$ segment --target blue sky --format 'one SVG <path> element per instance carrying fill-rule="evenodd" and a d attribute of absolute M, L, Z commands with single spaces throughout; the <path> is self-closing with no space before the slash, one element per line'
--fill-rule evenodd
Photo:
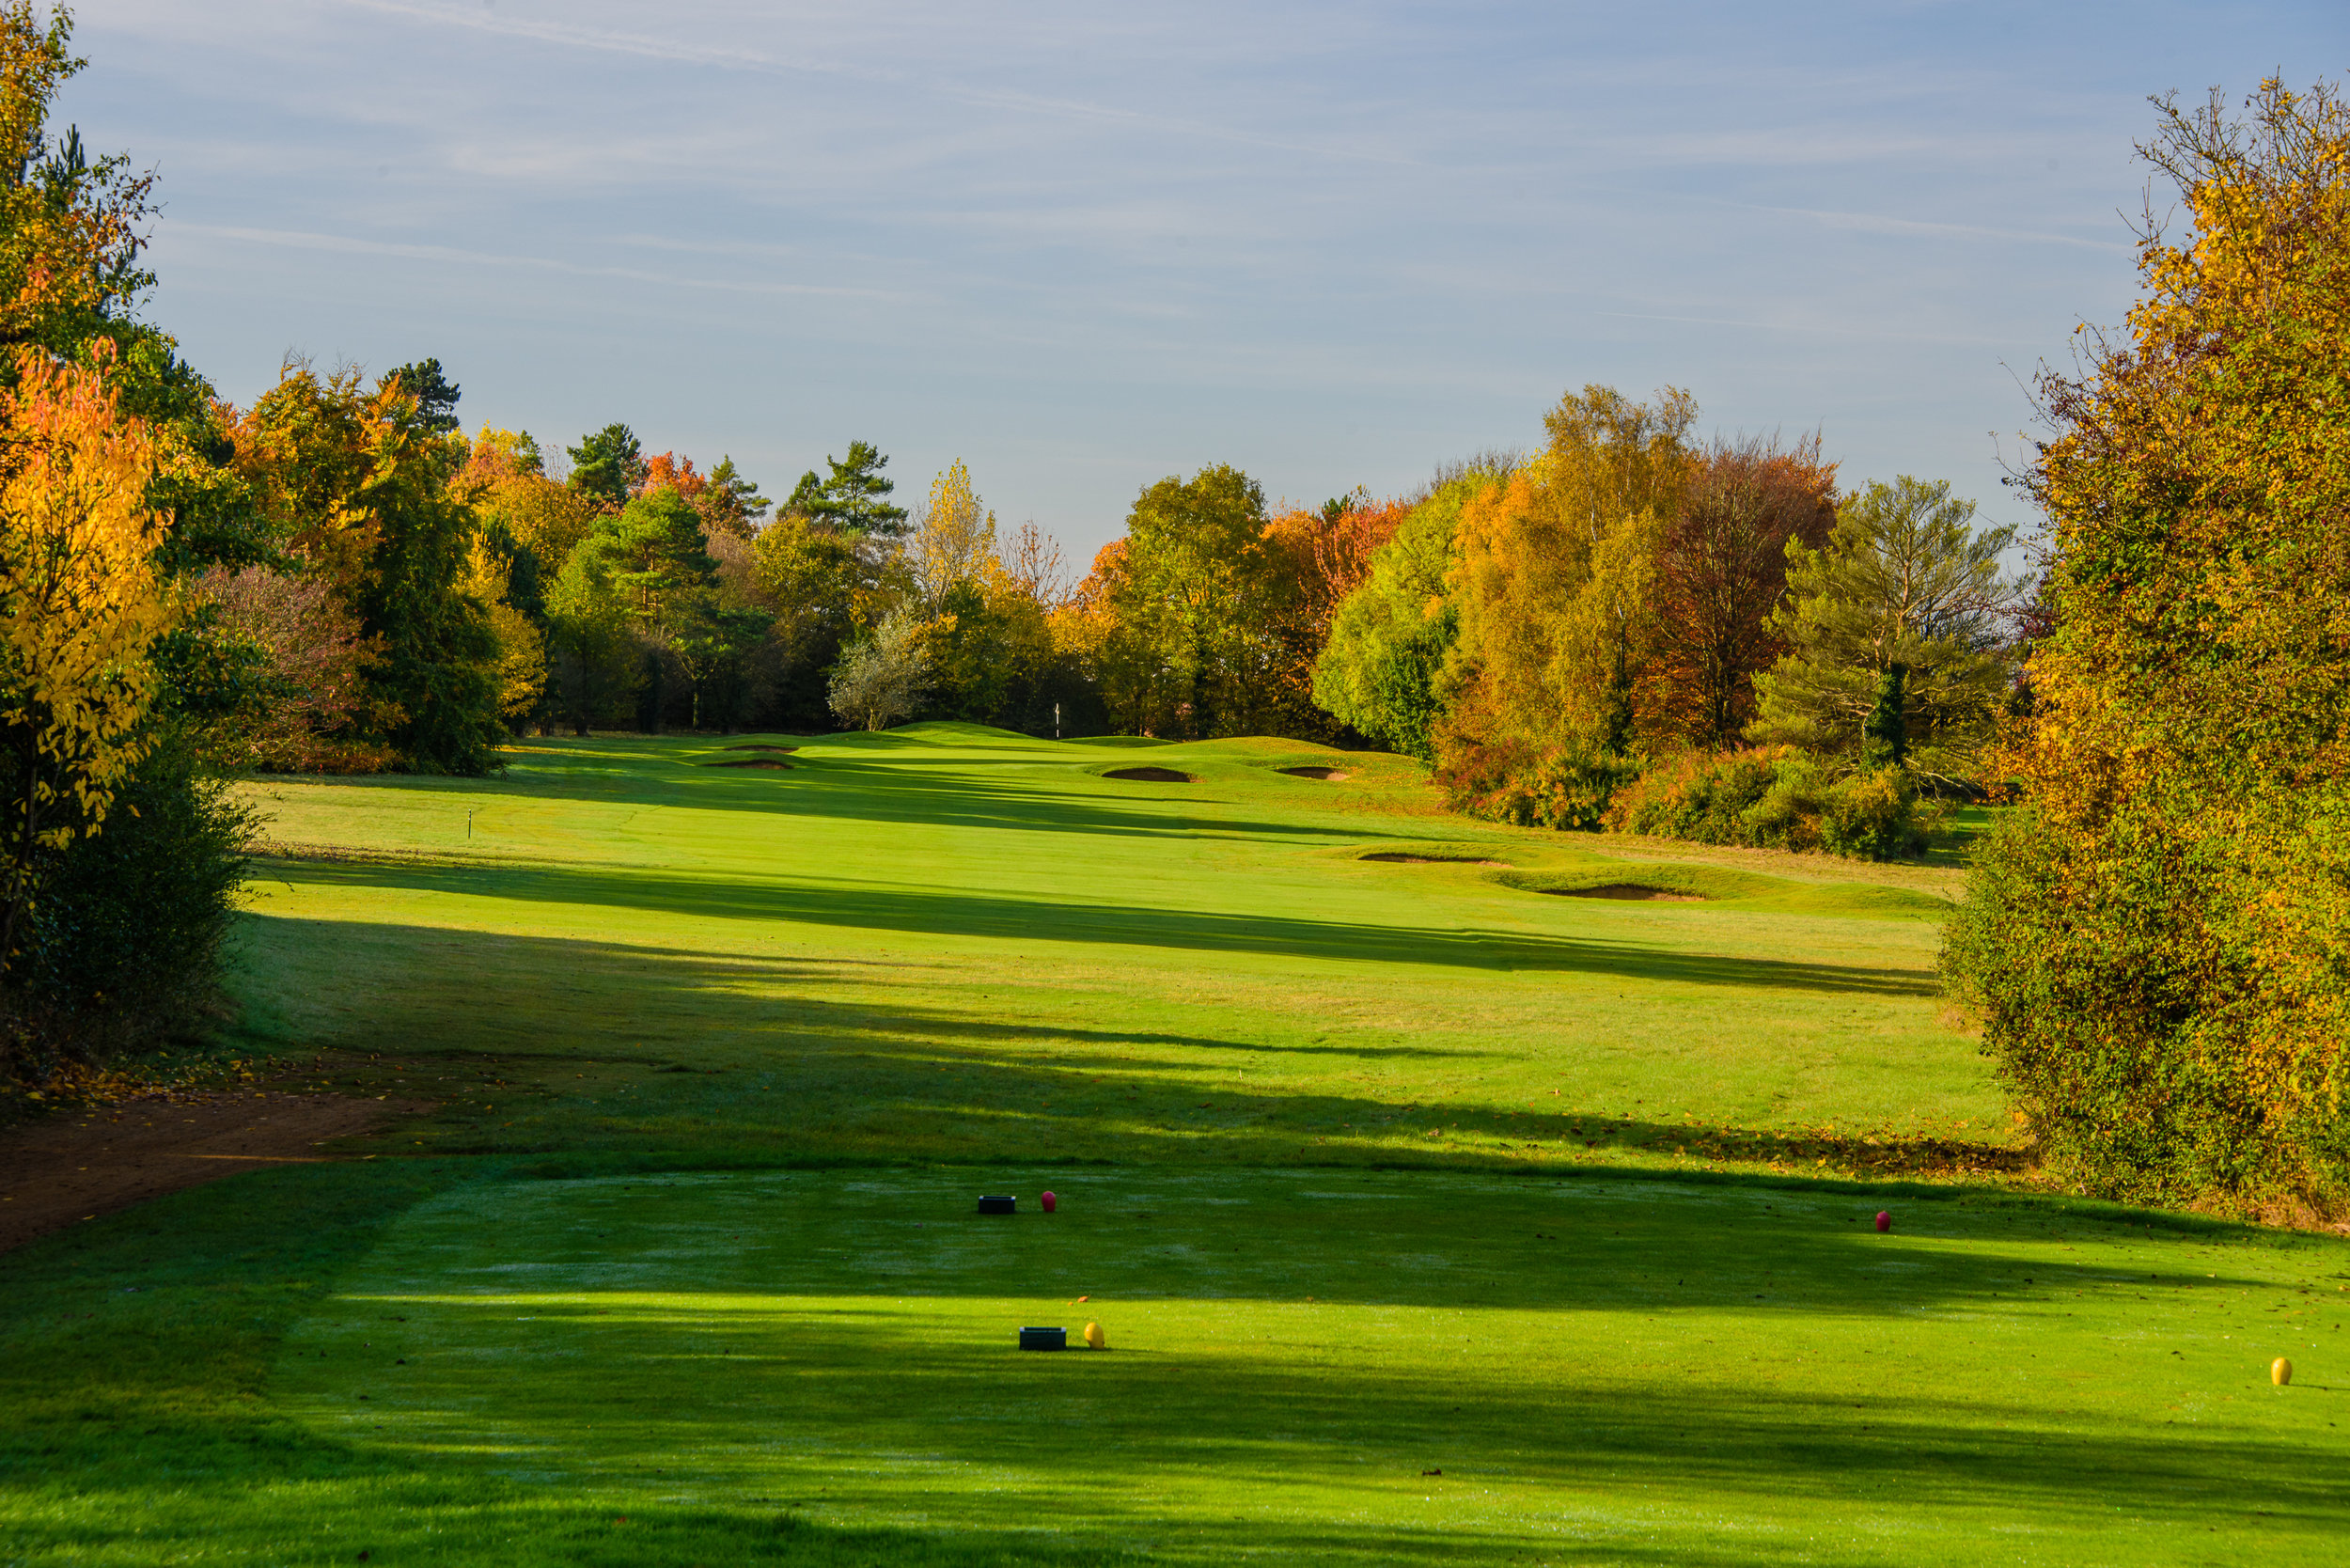
<path fill-rule="evenodd" d="M 1004 523 L 1035 519 L 1081 559 L 1118 532 L 1140 486 L 1218 461 L 1244 466 L 1277 498 L 1409 489 L 1444 459 L 1540 440 L 1540 416 L 1570 385 L 1687 386 L 1713 429 L 1820 431 L 1848 482 L 1904 472 L 1950 479 L 1994 521 L 2029 521 L 1999 478 L 2031 416 L 2020 383 L 2083 321 L 2117 321 L 2130 302 L 2148 93 L 2340 75 L 2350 59 L 2350 6 L 2312 4 L 1506 5 L 618 5 L 600 0 L 107 0 L 77 7 L 77 47 L 93 61 L 60 106 L 96 149 L 126 150 L 162 174 L 150 316 L 239 403 L 266 389 L 288 351 L 375 368 L 435 353 L 463 388 L 466 423 L 529 428 L 551 452 L 615 418 L 707 465 L 726 452 L 773 494 L 855 436 L 889 451 L 902 498 L 959 456 Z"/>

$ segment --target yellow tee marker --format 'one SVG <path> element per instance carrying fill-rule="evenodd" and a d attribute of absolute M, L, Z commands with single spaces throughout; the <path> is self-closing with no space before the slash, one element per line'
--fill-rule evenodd
<path fill-rule="evenodd" d="M 1096 1322 L 1088 1324 L 1085 1328 L 1083 1338 L 1089 1348 L 1094 1350 L 1106 1349 L 1105 1336 L 1100 1325 Z"/>
<path fill-rule="evenodd" d="M 2292 1365 L 2288 1358 L 2280 1356 L 2272 1361 L 2271 1372 L 2273 1385 L 2281 1387 L 2289 1384 L 2292 1376 Z M 1088 1330 L 1090 1341 L 1091 1330 Z"/>

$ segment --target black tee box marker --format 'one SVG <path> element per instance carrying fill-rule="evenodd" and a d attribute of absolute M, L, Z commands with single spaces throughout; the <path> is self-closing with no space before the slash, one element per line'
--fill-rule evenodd
<path fill-rule="evenodd" d="M 1016 1212 L 1016 1199 L 1010 1196 L 985 1195 L 979 1198 L 978 1212 L 984 1214 L 1010 1214 Z"/>
<path fill-rule="evenodd" d="M 1019 1347 L 1023 1350 L 1058 1351 L 1066 1350 L 1066 1331 L 1064 1327 L 1026 1326 L 1019 1330 Z"/>

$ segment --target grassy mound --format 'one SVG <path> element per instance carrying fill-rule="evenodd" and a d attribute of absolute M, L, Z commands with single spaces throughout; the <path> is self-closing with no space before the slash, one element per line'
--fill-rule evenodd
<path fill-rule="evenodd" d="M 1627 886 L 1674 897 L 1709 902 L 1747 900 L 1802 886 L 1780 879 L 1713 866 L 1639 863 L 1609 860 L 1559 870 L 1528 870 L 1505 872 L 1495 878 L 1503 886 L 1528 892 L 1554 895 L 1587 894 L 1605 887 Z"/>

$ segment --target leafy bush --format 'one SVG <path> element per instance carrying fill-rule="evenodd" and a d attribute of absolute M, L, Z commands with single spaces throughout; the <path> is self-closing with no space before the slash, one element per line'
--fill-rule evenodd
<path fill-rule="evenodd" d="M 201 772 L 193 745 L 175 729 L 169 731 L 122 788 L 101 833 L 77 840 L 45 866 L 26 933 L 6 979 L 6 1033 L 0 1037 L 7 1070 L 18 1077 L 40 1077 L 67 1060 L 87 1061 L 196 1033 L 215 1014 L 222 955 L 246 865 L 238 849 L 253 830 L 251 815 L 229 797 L 227 780 Z"/>
<path fill-rule="evenodd" d="M 1561 830 L 1599 831 L 1615 792 L 1638 775 L 1638 763 L 1623 757 L 1566 747 L 1538 748 L 1521 742 L 1486 745 L 1452 745 L 1434 775 L 1454 808 L 1491 820 Z"/>
<path fill-rule="evenodd" d="M 2201 1203 L 2300 1220 L 2350 1208 L 2350 1120 L 2343 1107 L 2350 1051 L 2350 792 L 2338 787 L 2312 799 L 2271 795 L 2251 811 L 2236 801 L 2194 800 L 2192 783 L 2177 779 L 2116 806 L 2098 839 L 2085 841 L 2028 807 L 1978 851 L 1967 898 L 1947 928 L 1943 969 L 1955 996 L 1983 1016 L 1985 1048 L 2038 1137 L 2051 1170 L 2092 1192 L 2145 1202 Z"/>
<path fill-rule="evenodd" d="M 1611 830 L 1718 844 L 1805 851 L 1822 850 L 1853 858 L 1884 859 L 1922 852 L 1928 835 L 1914 786 L 1901 770 L 1892 768 L 1841 773 L 1820 759 L 1785 746 L 1717 753 L 1692 751 L 1662 760 L 1617 791 L 1605 814 L 1605 825 Z"/>
<path fill-rule="evenodd" d="M 1881 860 L 1921 854 L 1928 837 L 1918 811 L 1916 788 L 1904 772 L 1896 766 L 1847 774 L 1820 796 L 1819 835 L 1822 847 L 1833 854 L 1852 858 Z"/>
<path fill-rule="evenodd" d="M 1783 848 L 1816 848 L 1816 833 L 1809 842 L 1792 842 L 1779 834 L 1758 840 L 1746 817 L 1773 796 L 1779 761 L 1792 754 L 1784 752 L 1683 752 L 1659 760 L 1614 797 L 1605 822 L 1611 830 L 1722 844 L 1767 843 Z M 1796 820 L 1817 815 L 1807 811 Z"/>

